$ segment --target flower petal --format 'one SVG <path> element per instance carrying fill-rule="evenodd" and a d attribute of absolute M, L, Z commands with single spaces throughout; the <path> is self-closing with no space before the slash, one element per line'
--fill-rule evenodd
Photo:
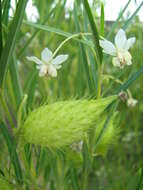
<path fill-rule="evenodd" d="M 48 66 L 48 75 L 50 75 L 52 77 L 57 77 L 57 71 L 55 67 L 51 64 Z"/>
<path fill-rule="evenodd" d="M 127 65 L 131 65 L 132 63 L 131 59 L 132 61 L 132 57 L 131 54 L 127 51 L 125 51 L 124 54 L 124 58 L 126 62 Z"/>
<path fill-rule="evenodd" d="M 127 102 L 128 107 L 135 107 L 138 102 L 138 100 L 131 98 L 129 98 Z"/>
<path fill-rule="evenodd" d="M 59 65 L 68 59 L 68 55 L 58 55 L 57 57 L 52 60 L 52 64 L 55 65 Z"/>
<path fill-rule="evenodd" d="M 122 29 L 120 29 L 117 33 L 115 37 L 115 44 L 118 49 L 124 49 L 125 46 L 127 42 L 125 31 Z"/>
<path fill-rule="evenodd" d="M 130 65 L 132 64 L 132 61 L 130 60 L 125 64 Z"/>
<path fill-rule="evenodd" d="M 56 65 L 58 64 L 54 64 L 54 67 L 57 69 L 59 69 L 63 66 L 60 64 Z"/>
<path fill-rule="evenodd" d="M 132 47 L 136 40 L 136 38 L 134 37 L 130 38 L 127 40 L 126 46 L 125 44 L 125 49 L 128 50 Z"/>
<path fill-rule="evenodd" d="M 113 56 L 117 55 L 116 54 L 116 50 L 115 47 L 110 41 L 106 40 L 99 40 L 99 43 L 102 48 L 103 48 L 103 52 L 107 54 L 109 54 Z"/>
<path fill-rule="evenodd" d="M 47 67 L 48 66 L 44 64 L 40 67 L 39 76 L 41 77 L 45 76 L 47 73 L 47 69 L 48 71 Z"/>
<path fill-rule="evenodd" d="M 34 62 L 39 65 L 43 64 L 42 63 L 42 61 L 36 57 L 35 56 L 27 57 L 29 56 L 25 57 L 30 61 Z"/>
<path fill-rule="evenodd" d="M 46 48 L 42 51 L 41 56 L 41 58 L 43 62 L 48 63 L 52 58 L 52 52 L 47 48 Z"/>
<path fill-rule="evenodd" d="M 113 65 L 117 67 L 120 67 L 121 68 L 120 60 L 116 57 L 115 56 L 112 60 Z"/>

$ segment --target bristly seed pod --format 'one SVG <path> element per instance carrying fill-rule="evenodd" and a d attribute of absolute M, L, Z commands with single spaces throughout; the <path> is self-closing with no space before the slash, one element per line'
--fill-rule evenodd
<path fill-rule="evenodd" d="M 14 186 L 7 181 L 7 180 L 2 177 L 0 177 L 0 189 L 3 190 L 13 190 L 14 188 Z"/>
<path fill-rule="evenodd" d="M 110 103 L 112 103 L 117 97 L 116 95 L 105 98 L 103 98 L 96 100 L 76 100 L 62 101 L 40 107 L 29 114 L 27 118 L 21 131 L 21 138 L 24 143 L 29 143 L 37 145 L 46 146 L 50 149 L 59 148 L 72 144 L 72 143 L 82 139 L 84 135 L 90 128 L 95 126 L 96 120 L 99 119 L 100 115 Z"/>

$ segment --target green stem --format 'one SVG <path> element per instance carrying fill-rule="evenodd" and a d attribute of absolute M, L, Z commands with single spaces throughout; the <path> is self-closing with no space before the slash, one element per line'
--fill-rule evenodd
<path fill-rule="evenodd" d="M 91 33 L 77 33 L 79 34 L 75 34 L 65 39 L 58 47 L 53 54 L 53 58 L 62 47 L 65 43 L 74 38 L 75 38 L 86 35 L 91 35 Z"/>
<path fill-rule="evenodd" d="M 0 103 L 5 112 L 6 115 L 11 126 L 12 127 L 14 128 L 14 125 L 11 114 L 10 113 L 5 100 L 3 94 L 2 90 L 1 89 L 0 99 Z"/>
<path fill-rule="evenodd" d="M 101 88 L 102 78 L 101 80 L 102 72 L 102 65 L 99 65 L 98 72 L 98 77 L 97 90 L 97 98 L 100 98 L 101 94 Z"/>
<path fill-rule="evenodd" d="M 110 75 L 102 75 L 104 81 L 104 79 L 107 78 L 115 81 L 116 83 L 123 84 L 123 83 L 120 79 L 116 79 L 114 76 Z M 127 93 L 130 99 L 131 97 L 132 99 L 132 94 L 130 90 L 128 89 L 127 88 Z M 105 77 L 106 78 L 104 78 L 104 77 Z"/>
<path fill-rule="evenodd" d="M 26 158 L 26 157 L 24 149 L 22 149 L 21 152 L 21 159 L 23 162 L 23 163 L 25 170 L 26 174 L 28 177 L 31 183 L 30 184 L 30 189 L 31 187 L 34 188 L 35 190 L 39 190 L 39 189 L 36 182 L 36 174 L 34 166 L 32 162 L 31 163 L 29 166 L 27 159 Z"/>
<path fill-rule="evenodd" d="M 27 100 L 28 96 L 29 95 L 25 94 L 23 99 L 19 107 L 17 115 L 17 120 L 18 128 L 21 128 L 23 119 L 22 120 L 23 112 L 25 113 L 26 111 L 25 112 L 25 107 Z"/>

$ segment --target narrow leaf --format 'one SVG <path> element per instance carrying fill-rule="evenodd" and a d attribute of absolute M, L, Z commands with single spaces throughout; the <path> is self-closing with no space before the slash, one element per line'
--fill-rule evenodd
<path fill-rule="evenodd" d="M 126 82 L 122 85 L 121 85 L 119 89 L 117 89 L 116 93 L 120 93 L 119 92 L 127 90 L 130 85 L 135 81 L 137 81 L 135 80 L 143 74 L 143 67 L 141 67 L 138 71 L 132 74 Z"/>
<path fill-rule="evenodd" d="M 87 13 L 89 20 L 90 24 L 93 34 L 95 42 L 95 46 L 97 54 L 98 59 L 100 62 L 101 64 L 102 62 L 102 52 L 101 48 L 99 44 L 99 37 L 97 28 L 95 23 L 94 20 L 91 10 L 89 5 L 88 0 L 83 0 L 85 9 Z"/>
<path fill-rule="evenodd" d="M 11 63 L 9 68 L 10 70 L 10 75 L 12 84 L 13 90 L 15 97 L 16 105 L 17 109 L 22 98 L 23 93 L 22 90 L 20 82 L 20 76 L 19 78 L 18 68 L 17 61 L 15 55 L 13 55 L 12 58 Z"/>
<path fill-rule="evenodd" d="M 117 28 L 118 24 L 124 13 L 128 7 L 131 1 L 132 0 L 128 0 L 128 2 L 127 3 L 123 9 L 120 13 L 117 19 L 112 26 L 110 31 L 108 35 L 107 36 L 108 39 L 111 37 L 115 29 Z"/>
<path fill-rule="evenodd" d="M 2 17 L 3 24 L 6 25 L 8 24 L 8 18 L 9 14 L 10 4 L 11 0 L 6 0 L 4 5 Z"/>
<path fill-rule="evenodd" d="M 3 44 L 2 41 L 2 9 L 1 0 L 0 1 L 0 56 L 1 56 Z"/>
<path fill-rule="evenodd" d="M 9 153 L 14 169 L 15 173 L 18 183 L 21 183 L 22 181 L 22 172 L 20 164 L 17 153 L 15 147 L 15 145 L 12 138 L 9 133 L 9 132 L 6 127 L 4 123 L 1 120 L 0 123 L 0 128 L 1 130 L 7 145 Z"/>
<path fill-rule="evenodd" d="M 141 3 L 132 15 L 125 23 L 123 27 L 122 27 L 125 31 L 131 23 L 134 18 L 137 14 L 143 5 L 143 0 Z"/>
<path fill-rule="evenodd" d="M 38 29 L 43 30 L 49 32 L 55 33 L 61 36 L 67 37 L 67 38 L 73 35 L 74 34 L 72 34 L 68 32 L 63 31 L 59 29 L 52 27 L 39 24 L 36 24 L 31 22 L 23 21 L 24 24 L 34 27 Z M 87 45 L 91 47 L 94 47 L 94 44 L 91 42 L 87 40 L 77 39 L 78 38 L 74 38 L 72 39 Z"/>
<path fill-rule="evenodd" d="M 17 36 L 19 33 L 20 28 L 23 18 L 27 1 L 28 0 L 19 0 L 16 10 L 16 12 L 13 20 L 10 27 L 8 35 L 6 44 L 3 50 L 0 61 L 0 87 L 2 87 L 4 79 L 5 78 L 9 63 L 13 52 L 16 44 L 16 40 Z"/>
<path fill-rule="evenodd" d="M 136 188 L 136 190 L 141 190 L 141 188 L 143 180 L 143 168 L 142 166 L 140 178 Z"/>
<path fill-rule="evenodd" d="M 88 83 L 89 91 L 93 92 L 92 91 L 92 88 L 93 90 L 92 85 L 90 74 L 88 63 L 88 60 L 87 59 L 85 47 L 84 48 L 83 44 L 80 43 L 80 49 L 82 57 L 82 62 L 84 66 L 84 70 L 86 74 L 86 76 Z M 80 27 L 77 14 L 77 5 L 75 1 L 74 8 L 74 19 L 76 27 L 77 32 L 80 33 L 81 31 L 80 32 Z"/>
<path fill-rule="evenodd" d="M 28 46 L 33 40 L 37 35 L 37 33 L 38 35 L 40 31 L 41 30 L 37 29 L 36 30 L 32 35 L 27 41 L 24 46 L 23 46 L 21 50 L 19 50 L 18 55 L 17 57 L 20 58 Z M 56 7 L 54 8 L 53 8 L 43 21 L 42 24 L 45 24 L 48 19 L 53 13 Z"/>
<path fill-rule="evenodd" d="M 102 2 L 101 6 L 101 10 L 100 23 L 100 35 L 104 37 L 104 4 Z"/>

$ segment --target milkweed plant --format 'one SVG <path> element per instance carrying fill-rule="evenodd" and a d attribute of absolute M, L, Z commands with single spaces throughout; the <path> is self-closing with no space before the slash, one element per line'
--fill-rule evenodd
<path fill-rule="evenodd" d="M 128 2 L 120 13 L 118 19 L 111 24 L 110 28 L 106 23 L 104 16 L 104 5 L 100 1 L 96 4 L 94 1 L 90 4 L 88 0 L 78 1 L 74 1 L 72 9 L 66 6 L 66 1 L 33 1 L 33 6 L 37 11 L 38 15 L 34 21 L 28 18 L 26 10 L 30 1 L 26 0 L 20 0 L 15 2 L 15 8 L 10 1 L 0 1 L 0 13 L 1 17 L 0 24 L 0 126 L 0 190 L 22 189 L 29 190 L 62 190 L 115 189 L 129 189 L 130 185 L 127 180 L 123 187 L 122 181 L 117 183 L 112 183 L 108 182 L 107 171 L 110 166 L 110 176 L 113 175 L 111 181 L 115 180 L 116 173 L 112 167 L 107 164 L 111 161 L 112 164 L 114 155 L 123 156 L 117 151 L 114 153 L 115 148 L 121 151 L 122 136 L 126 135 L 123 126 L 129 116 L 130 120 L 126 125 L 130 128 L 133 113 L 138 110 L 141 103 L 134 91 L 135 85 L 132 89 L 133 82 L 143 74 L 143 70 L 142 66 L 137 69 L 136 56 L 134 49 L 139 42 L 136 34 L 132 29 L 136 23 L 134 20 L 143 3 L 141 3 L 135 12 L 128 19 L 122 19 L 125 11 L 130 3 L 130 0 Z M 135 189 L 141 188 L 143 171 L 141 166 L 136 176 Z M 96 12 L 97 7 L 102 9 L 100 13 L 96 19 L 93 13 Z"/>

